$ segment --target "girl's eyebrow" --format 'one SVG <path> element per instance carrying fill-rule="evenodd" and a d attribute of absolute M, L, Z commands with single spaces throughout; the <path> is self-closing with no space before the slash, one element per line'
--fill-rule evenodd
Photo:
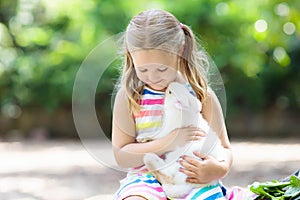
<path fill-rule="evenodd" d="M 134 67 L 141 69 L 146 69 L 147 67 L 147 65 L 143 64 L 141 65 L 137 65 Z"/>
<path fill-rule="evenodd" d="M 145 67 L 141 66 L 137 66 L 138 69 L 147 69 Z"/>
<path fill-rule="evenodd" d="M 141 68 L 146 68 L 150 65 L 148 64 L 142 64 L 140 65 L 136 65 L 136 67 Z"/>
<path fill-rule="evenodd" d="M 167 65 L 155 63 L 152 64 L 147 64 L 137 65 L 136 67 L 140 69 L 141 70 L 150 68 L 153 69 L 164 69 L 170 67 Z"/>

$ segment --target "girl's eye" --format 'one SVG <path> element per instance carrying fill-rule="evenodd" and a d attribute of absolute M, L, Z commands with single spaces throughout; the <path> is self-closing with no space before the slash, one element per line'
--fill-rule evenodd
<path fill-rule="evenodd" d="M 168 68 L 167 67 L 165 68 L 158 69 L 159 72 L 165 72 Z"/>
<path fill-rule="evenodd" d="M 139 69 L 139 71 L 143 73 L 147 71 L 147 69 Z"/>

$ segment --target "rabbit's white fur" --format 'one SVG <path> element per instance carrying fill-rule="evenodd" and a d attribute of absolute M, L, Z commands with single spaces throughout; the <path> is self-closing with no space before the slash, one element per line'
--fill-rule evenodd
<path fill-rule="evenodd" d="M 162 128 L 159 132 L 154 134 L 153 139 L 165 136 L 175 129 L 189 126 L 201 128 L 206 134 L 206 137 L 201 140 L 196 140 L 189 143 L 182 147 L 177 147 L 175 151 L 169 152 L 165 154 L 165 160 L 153 153 L 144 154 L 144 162 L 147 168 L 152 172 L 162 185 L 166 194 L 170 197 L 177 198 L 182 198 L 194 188 L 200 188 L 206 185 L 201 184 L 195 184 L 187 183 L 186 180 L 187 176 L 183 173 L 179 171 L 180 164 L 179 164 L 178 160 L 181 155 L 185 155 L 192 156 L 198 159 L 200 159 L 193 154 L 194 151 L 199 151 L 205 154 L 209 154 L 219 160 L 223 160 L 223 148 L 221 145 L 217 135 L 209 126 L 206 120 L 202 116 L 200 112 L 202 108 L 201 102 L 194 96 L 190 92 L 184 85 L 176 82 L 171 82 L 166 91 L 164 103 L 164 120 Z"/>

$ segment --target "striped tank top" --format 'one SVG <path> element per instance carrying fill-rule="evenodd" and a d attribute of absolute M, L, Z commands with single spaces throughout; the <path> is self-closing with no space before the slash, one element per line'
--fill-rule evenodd
<path fill-rule="evenodd" d="M 145 87 L 142 93 L 142 95 L 141 99 L 139 103 L 141 107 L 140 112 L 134 115 L 136 132 L 136 138 L 137 142 L 145 142 L 153 140 L 153 138 L 160 130 L 162 126 L 163 120 L 164 101 L 165 93 L 160 91 L 156 91 L 147 87 Z M 187 83 L 186 86 L 193 95 L 195 95 L 189 83 Z"/>
<path fill-rule="evenodd" d="M 142 93 L 142 95 L 141 99 L 139 103 L 141 107 L 140 112 L 135 115 L 134 116 L 135 120 L 136 136 L 137 142 L 146 142 L 152 140 L 152 135 L 159 131 L 162 125 L 163 119 L 163 109 L 165 92 L 157 91 L 151 89 L 147 87 L 145 87 Z"/>

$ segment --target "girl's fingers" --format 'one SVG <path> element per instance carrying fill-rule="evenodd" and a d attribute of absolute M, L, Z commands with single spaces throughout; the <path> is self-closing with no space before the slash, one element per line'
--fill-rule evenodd
<path fill-rule="evenodd" d="M 181 162 L 184 163 L 189 163 L 189 164 L 194 166 L 193 170 L 194 169 L 198 169 L 199 165 L 203 164 L 202 163 L 202 160 L 195 159 L 191 157 L 185 155 L 180 158 L 182 159 Z"/>
<path fill-rule="evenodd" d="M 197 134 L 193 134 L 192 137 L 196 140 L 202 139 L 206 136 L 204 134 L 200 134 L 196 133 Z"/>
<path fill-rule="evenodd" d="M 202 129 L 198 128 L 193 128 L 189 130 L 192 131 L 193 134 L 197 136 L 205 137 L 206 135 L 206 134 Z"/>
<path fill-rule="evenodd" d="M 183 160 L 180 160 L 180 164 L 184 167 L 184 169 L 191 171 L 196 171 L 197 169 L 197 167 L 196 166 L 189 163 Z"/>
<path fill-rule="evenodd" d="M 197 127 L 187 127 L 183 128 L 180 128 L 188 132 L 190 132 L 195 135 L 198 135 L 203 137 L 206 136 L 206 133 L 201 129 Z"/>
<path fill-rule="evenodd" d="M 206 133 L 202 131 L 193 131 L 193 134 L 196 136 L 205 137 L 206 135 Z"/>
<path fill-rule="evenodd" d="M 186 182 L 191 183 L 199 184 L 199 180 L 195 178 L 189 177 L 186 179 Z"/>
<path fill-rule="evenodd" d="M 192 140 L 199 140 L 203 139 L 206 135 L 204 132 L 200 131 L 193 131 L 191 137 Z"/>
<path fill-rule="evenodd" d="M 190 171 L 186 169 L 182 168 L 180 168 L 179 171 L 187 175 L 187 177 L 194 177 L 197 175 L 192 171 Z"/>

